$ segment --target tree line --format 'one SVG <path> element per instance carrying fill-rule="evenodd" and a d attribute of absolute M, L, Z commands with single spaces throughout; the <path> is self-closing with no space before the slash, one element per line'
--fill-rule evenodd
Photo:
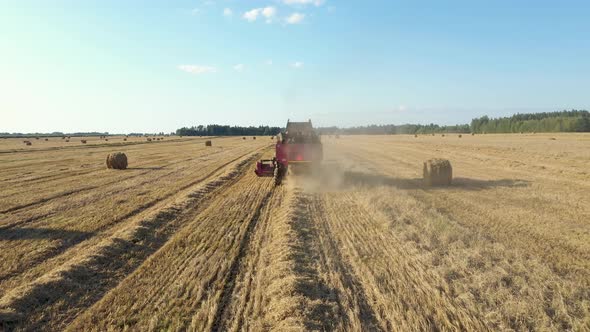
<path fill-rule="evenodd" d="M 565 111 L 534 113 L 516 114 L 509 117 L 489 118 L 488 116 L 472 119 L 470 127 L 472 132 L 477 133 L 507 133 L 530 132 L 590 132 L 590 113 L 585 110 L 573 110 L 569 111 Z"/>
<path fill-rule="evenodd" d="M 359 126 L 346 128 L 330 127 L 321 127 L 317 130 L 323 135 L 343 134 L 348 135 L 381 135 L 404 134 L 421 134 L 444 133 L 469 133 L 470 129 L 469 125 L 465 124 L 442 126 L 435 124 L 422 125 L 418 124 L 407 124 L 399 125 L 390 124 L 386 125 L 377 125 Z"/>
<path fill-rule="evenodd" d="M 281 132 L 282 128 L 280 127 L 260 126 L 256 127 L 252 126 L 246 127 L 239 126 L 219 125 L 214 124 L 210 125 L 201 125 L 189 127 L 184 127 L 176 130 L 176 135 L 183 136 L 253 136 L 276 135 Z"/>

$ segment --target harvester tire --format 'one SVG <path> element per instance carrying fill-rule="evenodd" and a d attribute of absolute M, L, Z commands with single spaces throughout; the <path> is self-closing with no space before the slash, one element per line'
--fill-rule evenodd
<path fill-rule="evenodd" d="M 276 186 L 281 185 L 285 172 L 284 168 L 279 164 L 275 169 L 274 172 L 274 176 L 275 184 Z"/>

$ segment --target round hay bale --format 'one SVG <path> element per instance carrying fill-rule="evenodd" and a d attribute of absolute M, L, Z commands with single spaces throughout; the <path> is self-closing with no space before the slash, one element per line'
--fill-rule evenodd
<path fill-rule="evenodd" d="M 39 137 L 35 137 L 36 141 L 37 140 L 41 139 Z"/>
<path fill-rule="evenodd" d="M 269 139 L 274 140 L 275 138 L 275 136 L 271 136 L 271 138 Z"/>
<path fill-rule="evenodd" d="M 26 141 L 24 142 L 26 146 L 30 146 L 33 144 L 29 141 Z"/>
<path fill-rule="evenodd" d="M 123 141 L 127 141 L 127 138 L 123 138 Z"/>
<path fill-rule="evenodd" d="M 43 139 L 46 141 L 49 141 L 49 139 L 47 138 Z"/>
<path fill-rule="evenodd" d="M 107 141 L 109 140 L 105 138 L 105 141 Z"/>
<path fill-rule="evenodd" d="M 460 134 L 459 133 L 458 138 L 462 138 L 462 135 Z"/>
<path fill-rule="evenodd" d="M 206 142 L 205 140 L 205 146 L 212 146 L 212 141 L 211 140 L 207 140 Z"/>
<path fill-rule="evenodd" d="M 150 142 L 153 140 L 150 138 L 145 139 L 149 142 Z"/>
<path fill-rule="evenodd" d="M 256 140 L 256 137 L 254 135 L 253 140 Z"/>
<path fill-rule="evenodd" d="M 551 136 L 550 140 L 556 140 L 556 138 L 552 137 Z"/>
<path fill-rule="evenodd" d="M 445 137 L 445 134 L 440 135 L 443 137 Z"/>
<path fill-rule="evenodd" d="M 419 136 L 416 134 L 413 136 L 416 138 Z"/>
<path fill-rule="evenodd" d="M 127 156 L 124 153 L 118 152 L 114 153 L 112 153 L 107 156 L 106 162 L 107 168 L 112 169 L 118 169 L 123 170 L 127 168 L 128 164 Z"/>
<path fill-rule="evenodd" d="M 81 140 L 82 145 L 83 144 L 86 144 L 87 142 L 87 140 Z"/>
<path fill-rule="evenodd" d="M 241 138 L 244 140 L 246 140 L 246 137 Z"/>
<path fill-rule="evenodd" d="M 472 136 L 475 136 L 475 133 L 471 133 Z"/>
<path fill-rule="evenodd" d="M 451 164 L 449 160 L 445 159 L 435 158 L 437 159 L 431 159 L 425 162 L 423 166 L 423 177 L 425 185 L 430 186 L 446 186 L 452 184 L 452 168 Z"/>

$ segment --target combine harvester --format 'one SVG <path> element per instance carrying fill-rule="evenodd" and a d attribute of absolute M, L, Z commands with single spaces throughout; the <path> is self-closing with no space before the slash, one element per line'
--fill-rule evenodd
<path fill-rule="evenodd" d="M 322 161 L 323 157 L 323 150 L 319 135 L 315 133 L 310 119 L 308 122 L 292 122 L 288 121 L 285 132 L 277 135 L 277 142 L 275 148 L 275 156 L 271 159 L 261 160 L 257 162 L 255 172 L 257 176 L 264 177 L 274 177 L 276 186 L 281 184 L 282 180 L 287 173 L 298 173 L 301 171 L 310 171 Z"/>

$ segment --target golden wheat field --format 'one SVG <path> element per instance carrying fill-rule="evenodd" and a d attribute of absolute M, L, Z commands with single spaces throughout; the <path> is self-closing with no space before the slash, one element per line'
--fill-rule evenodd
<path fill-rule="evenodd" d="M 0 139 L 0 330 L 10 330 L 253 331 L 414 331 L 590 330 L 590 134 L 514 135 L 359 136 L 323 137 L 324 163 L 308 175 L 289 175 L 282 186 L 274 186 L 273 178 L 257 178 L 253 172 L 256 159 L 273 156 L 273 141 L 267 137 L 166 138 L 149 142 L 144 138 L 108 137 L 108 141 L 90 137 L 85 145 L 80 138 L 35 140 L 27 147 L 20 138 Z M 454 178 L 452 186 L 429 188 L 422 184 L 422 162 L 433 157 L 450 159 Z M 105 158 L 109 153 L 121 151 L 129 157 L 128 170 L 106 169 Z"/>

